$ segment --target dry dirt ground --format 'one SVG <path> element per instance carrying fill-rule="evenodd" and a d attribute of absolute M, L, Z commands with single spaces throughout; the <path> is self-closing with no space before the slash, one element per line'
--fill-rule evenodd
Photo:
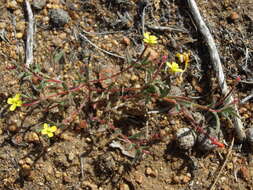
<path fill-rule="evenodd" d="M 230 152 L 229 147 L 235 135 L 233 126 L 228 119 L 220 116 L 222 136 L 219 141 L 225 144 L 224 148 L 216 147 L 209 151 L 202 151 L 202 143 L 185 150 L 179 148 L 175 134 L 179 128 L 187 127 L 192 128 L 191 123 L 181 114 L 173 115 L 171 110 L 176 107 L 159 99 L 159 92 L 168 89 L 170 95 L 187 97 L 202 105 L 208 105 L 222 98 L 210 60 L 206 45 L 197 29 L 185 0 L 31 0 L 34 17 L 34 65 L 29 69 L 24 67 L 25 61 L 25 46 L 27 22 L 26 7 L 23 0 L 0 0 L 0 6 L 0 129 L 0 189 L 44 190 L 49 189 L 84 190 L 103 190 L 118 189 L 123 190 L 210 189 L 221 170 L 215 189 L 229 190 L 238 189 L 253 189 L 253 159 L 249 144 L 236 140 Z M 241 100 L 252 93 L 253 75 L 253 0 L 197 0 L 198 7 L 215 40 L 220 55 L 228 85 L 232 87 L 236 77 L 240 76 L 242 80 L 234 89 L 233 95 Z M 177 52 L 191 52 L 190 63 L 180 82 L 176 76 L 166 72 L 164 66 L 157 70 L 164 55 L 168 61 L 173 61 Z M 149 55 L 149 64 L 134 66 L 126 71 L 133 59 L 141 60 L 140 55 L 143 50 L 143 29 L 158 37 L 158 44 L 151 47 L 144 53 Z M 251 127 L 253 108 L 251 99 L 238 105 L 245 128 Z M 22 94 L 22 99 L 25 104 L 14 111 L 10 111 L 6 100 L 18 93 Z M 58 132 L 51 138 L 42 135 L 40 131 L 44 123 L 58 126 Z M 203 110 L 198 113 L 204 117 L 197 122 L 208 124 L 211 116 Z M 157 83 L 147 83 L 154 71 L 159 71 L 156 76 Z M 122 73 L 105 81 L 100 79 L 110 76 L 120 72 Z M 46 80 L 49 78 L 65 82 L 61 83 Z M 45 98 L 52 94 L 68 91 L 49 98 Z M 36 104 L 28 105 L 36 100 L 40 100 Z M 189 112 L 197 112 L 189 107 Z M 69 91 L 84 84 L 81 88 Z M 124 58 L 115 57 L 116 53 Z M 110 55 L 104 51 L 114 53 Z M 43 76 L 41 80 L 37 75 Z M 226 159 L 226 164 L 221 168 Z"/>

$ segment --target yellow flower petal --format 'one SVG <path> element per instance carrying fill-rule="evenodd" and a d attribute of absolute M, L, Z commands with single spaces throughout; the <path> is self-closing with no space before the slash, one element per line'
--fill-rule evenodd
<path fill-rule="evenodd" d="M 48 133 L 48 131 L 47 130 L 43 130 L 40 132 L 44 135 L 47 135 Z"/>
<path fill-rule="evenodd" d="M 7 103 L 9 104 L 13 104 L 13 98 L 8 98 Z"/>
<path fill-rule="evenodd" d="M 57 131 L 57 127 L 56 126 L 52 126 L 51 128 L 50 126 L 50 132 L 56 132 Z"/>
<path fill-rule="evenodd" d="M 48 129 L 49 127 L 50 126 L 46 123 L 44 123 L 43 127 L 44 129 Z"/>
<path fill-rule="evenodd" d="M 54 134 L 50 132 L 47 134 L 49 138 L 53 137 L 54 135 Z"/>
<path fill-rule="evenodd" d="M 10 107 L 10 111 L 14 111 L 16 108 L 17 107 L 16 104 L 12 104 Z"/>

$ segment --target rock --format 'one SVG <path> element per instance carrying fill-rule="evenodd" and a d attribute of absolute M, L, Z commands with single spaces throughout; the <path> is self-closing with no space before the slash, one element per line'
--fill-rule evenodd
<path fill-rule="evenodd" d="M 46 4 L 46 0 L 33 0 L 32 5 L 35 9 L 39 9 L 37 10 L 43 9 Z"/>
<path fill-rule="evenodd" d="M 6 28 L 6 23 L 4 22 L 0 22 L 0 29 L 2 29 Z"/>
<path fill-rule="evenodd" d="M 25 138 L 25 141 L 32 143 L 36 143 L 40 142 L 39 135 L 38 137 L 37 133 L 33 132 L 30 132 L 26 134 L 24 140 Z"/>
<path fill-rule="evenodd" d="M 147 48 L 143 55 L 143 59 L 144 58 L 148 56 L 148 61 L 152 62 L 153 61 L 157 59 L 158 59 L 159 55 L 156 51 L 149 47 L 150 48 Z"/>
<path fill-rule="evenodd" d="M 129 46 L 131 42 L 129 38 L 124 36 L 122 42 L 124 44 L 127 46 Z"/>
<path fill-rule="evenodd" d="M 67 23 L 69 22 L 70 18 L 68 13 L 62 9 L 58 8 L 59 9 L 52 9 L 49 11 L 50 19 L 50 20 L 53 25 L 53 26 L 58 27 L 62 27 Z"/>
<path fill-rule="evenodd" d="M 98 190 L 98 189 L 97 185 L 91 183 L 87 181 L 83 181 L 82 184 L 82 188 L 87 189 L 85 188 L 90 188 L 92 190 Z"/>
<path fill-rule="evenodd" d="M 16 1 L 14 0 L 13 1 L 9 1 L 6 3 L 6 7 L 10 9 L 13 9 L 14 10 L 18 8 L 18 5 Z"/>
<path fill-rule="evenodd" d="M 238 20 L 240 18 L 238 13 L 234 12 L 232 12 L 229 17 L 232 22 L 234 22 Z"/>
<path fill-rule="evenodd" d="M 194 146 L 197 139 L 197 136 L 195 132 L 191 129 L 187 128 L 180 128 L 176 133 L 176 140 L 178 147 L 184 150 L 186 150 L 190 149 Z"/>
<path fill-rule="evenodd" d="M 69 161 L 73 161 L 75 157 L 75 154 L 73 152 L 69 152 L 67 155 L 68 162 Z"/>
<path fill-rule="evenodd" d="M 8 131 L 9 131 L 13 133 L 17 132 L 19 128 L 18 128 L 16 124 L 12 124 L 8 126 Z"/>
<path fill-rule="evenodd" d="M 244 179 L 246 181 L 250 180 L 250 174 L 248 168 L 244 166 L 243 166 L 239 169 L 238 173 L 240 176 L 240 178 L 241 176 L 243 180 Z"/>
<path fill-rule="evenodd" d="M 23 37 L 23 33 L 19 32 L 17 34 L 16 32 L 16 37 L 17 39 L 21 39 Z"/>
<path fill-rule="evenodd" d="M 130 190 L 130 188 L 128 184 L 124 183 L 119 185 L 119 190 Z"/>
<path fill-rule="evenodd" d="M 251 128 L 246 129 L 246 140 L 247 140 L 249 144 L 253 146 L 253 127 L 249 127 Z"/>
<path fill-rule="evenodd" d="M 24 21 L 21 21 L 17 23 L 16 26 L 16 30 L 19 31 L 24 31 L 26 26 Z"/>
<path fill-rule="evenodd" d="M 152 169 L 153 168 L 147 167 L 146 169 L 146 173 L 145 171 L 146 175 L 153 177 L 156 177 L 157 176 L 157 172 Z"/>
<path fill-rule="evenodd" d="M 143 175 L 139 174 L 141 173 L 136 173 L 134 174 L 134 178 L 136 182 L 136 183 L 141 184 L 143 183 Z"/>
<path fill-rule="evenodd" d="M 216 148 L 218 146 L 214 144 L 213 144 L 209 137 L 206 135 L 202 133 L 200 133 L 197 140 L 199 149 L 205 151 L 210 151 Z M 208 128 L 208 131 L 205 130 L 209 136 L 211 136 L 213 138 L 218 139 L 216 133 L 215 129 L 213 128 Z"/>

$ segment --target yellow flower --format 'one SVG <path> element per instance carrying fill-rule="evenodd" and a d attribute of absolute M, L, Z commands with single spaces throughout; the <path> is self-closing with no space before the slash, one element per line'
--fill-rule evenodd
<path fill-rule="evenodd" d="M 22 105 L 22 100 L 20 98 L 21 95 L 20 94 L 16 94 L 13 98 L 8 98 L 7 103 L 10 104 L 11 104 L 10 109 L 10 111 L 14 111 L 16 108 L 17 107 L 21 107 Z"/>
<path fill-rule="evenodd" d="M 175 62 L 168 62 L 165 64 L 169 67 L 170 71 L 170 72 L 174 73 L 179 72 L 183 72 L 183 70 L 179 68 L 179 65 Z"/>
<path fill-rule="evenodd" d="M 148 44 L 150 45 L 155 44 L 157 44 L 157 37 L 153 35 L 149 35 L 151 34 L 149 32 L 145 32 L 147 33 L 144 33 L 144 37 L 143 41 Z"/>
<path fill-rule="evenodd" d="M 190 52 L 186 53 L 185 51 L 183 54 L 179 53 L 176 54 L 176 56 L 180 62 L 181 63 L 185 63 L 185 65 L 184 72 L 187 68 L 190 60 L 189 56 L 190 58 Z"/>
<path fill-rule="evenodd" d="M 51 127 L 46 123 L 44 123 L 43 128 L 41 131 L 42 135 L 46 135 L 50 138 L 54 136 L 54 134 L 53 133 L 57 131 L 57 127 L 55 126 L 51 126 Z"/>

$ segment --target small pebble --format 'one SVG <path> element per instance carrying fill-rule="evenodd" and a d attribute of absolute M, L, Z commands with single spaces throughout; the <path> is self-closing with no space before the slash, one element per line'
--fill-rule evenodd
<path fill-rule="evenodd" d="M 21 39 L 23 37 L 23 33 L 19 32 L 17 34 L 16 32 L 16 37 L 17 39 Z"/>
<path fill-rule="evenodd" d="M 239 14 L 235 12 L 232 12 L 229 18 L 232 19 L 230 20 L 234 22 L 239 19 Z"/>
<path fill-rule="evenodd" d="M 186 128 L 180 128 L 176 133 L 176 140 L 177 144 L 179 147 L 180 148 L 185 150 L 190 149 L 194 146 L 197 139 L 197 135 L 196 134 L 192 129 Z"/>
<path fill-rule="evenodd" d="M 144 53 L 143 57 L 147 57 L 149 54 L 148 61 L 152 61 L 151 62 L 157 59 L 158 59 L 159 55 L 156 51 L 150 48 L 147 48 L 145 52 Z"/>
<path fill-rule="evenodd" d="M 67 157 L 69 161 L 73 161 L 75 157 L 75 154 L 73 152 L 69 152 L 71 153 L 68 153 Z"/>
<path fill-rule="evenodd" d="M 13 124 L 8 126 L 8 131 L 13 132 L 14 133 L 18 131 L 18 128 L 16 124 Z"/>
<path fill-rule="evenodd" d="M 4 29 L 6 27 L 6 23 L 4 22 L 0 22 L 0 29 Z"/>
<path fill-rule="evenodd" d="M 156 177 L 157 175 L 157 174 L 152 168 L 148 167 L 146 169 L 146 173 L 145 171 L 146 175 L 153 177 Z"/>
<path fill-rule="evenodd" d="M 17 23 L 16 26 L 16 30 L 19 31 L 24 31 L 26 26 L 25 23 L 26 22 L 21 21 Z"/>
<path fill-rule="evenodd" d="M 247 181 L 250 179 L 250 174 L 248 168 L 244 166 L 243 166 L 239 169 L 238 174 L 241 176 L 239 177 L 243 177 L 241 178 Z"/>
<path fill-rule="evenodd" d="M 14 10 L 18 8 L 18 5 L 16 1 L 14 0 L 13 1 L 9 1 L 7 2 L 6 7 Z"/>
<path fill-rule="evenodd" d="M 33 0 L 32 4 L 34 8 L 39 10 L 42 9 L 43 9 L 46 4 L 46 0 Z"/>
<path fill-rule="evenodd" d="M 32 132 L 30 132 L 26 134 L 25 137 L 25 141 L 32 143 L 36 143 L 40 142 L 39 137 L 37 134 L 38 133 Z"/>
<path fill-rule="evenodd" d="M 122 42 L 124 44 L 128 46 L 129 46 L 131 42 L 129 38 L 124 36 Z"/>
<path fill-rule="evenodd" d="M 50 19 L 51 23 L 56 27 L 61 27 L 65 25 L 65 24 L 69 22 L 70 18 L 68 12 L 67 12 L 62 9 L 52 9 L 49 11 Z"/>
<path fill-rule="evenodd" d="M 130 188 L 128 184 L 124 183 L 125 184 L 120 184 L 119 186 L 119 190 L 130 190 Z"/>
<path fill-rule="evenodd" d="M 141 184 L 143 183 L 143 175 L 142 175 L 139 173 L 135 173 L 134 178 L 136 182 L 136 183 Z"/>

